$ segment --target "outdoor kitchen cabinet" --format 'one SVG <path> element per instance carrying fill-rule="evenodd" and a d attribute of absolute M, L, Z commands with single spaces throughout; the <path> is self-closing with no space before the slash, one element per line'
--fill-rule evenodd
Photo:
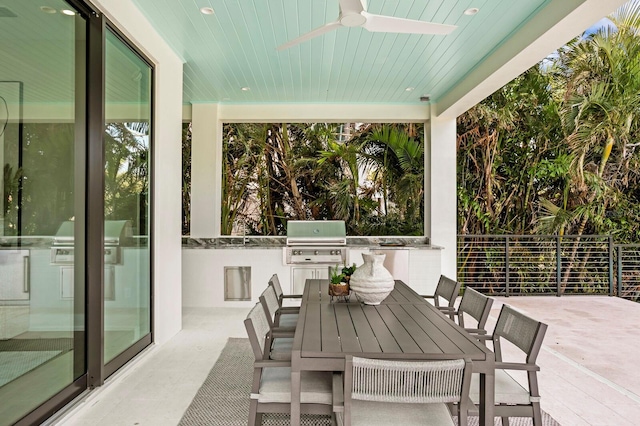
<path fill-rule="evenodd" d="M 329 279 L 329 266 L 326 265 L 322 266 L 312 266 L 314 267 L 306 266 L 295 266 L 291 268 L 291 272 L 292 294 L 302 294 L 306 279 Z"/>

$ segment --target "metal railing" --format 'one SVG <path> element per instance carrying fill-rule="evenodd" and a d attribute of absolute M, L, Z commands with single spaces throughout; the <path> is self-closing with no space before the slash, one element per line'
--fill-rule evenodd
<path fill-rule="evenodd" d="M 620 297 L 634 301 L 640 302 L 640 244 L 621 244 L 615 245 L 616 259 L 616 279 L 617 283 L 616 294 Z"/>
<path fill-rule="evenodd" d="M 573 294 L 605 294 L 614 295 L 616 291 L 614 284 L 614 246 L 611 236 L 591 235 L 576 236 L 532 235 L 459 235 L 458 240 L 458 280 L 465 285 L 486 293 L 498 295 L 548 294 L 552 295 Z M 619 266 L 627 265 L 630 269 L 623 269 L 622 277 L 632 276 L 639 281 L 640 257 L 630 252 L 623 252 L 622 261 L 618 260 Z"/>

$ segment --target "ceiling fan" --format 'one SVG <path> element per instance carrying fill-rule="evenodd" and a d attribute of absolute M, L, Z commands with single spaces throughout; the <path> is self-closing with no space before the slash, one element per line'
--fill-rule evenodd
<path fill-rule="evenodd" d="M 458 27 L 452 25 L 440 24 L 423 21 L 399 18 L 390 16 L 371 14 L 366 11 L 366 0 L 339 0 L 340 13 L 337 20 L 326 24 L 285 43 L 277 47 L 277 50 L 284 50 L 291 47 L 341 27 L 362 27 L 371 32 L 385 32 L 417 34 L 445 35 L 450 33 Z"/>

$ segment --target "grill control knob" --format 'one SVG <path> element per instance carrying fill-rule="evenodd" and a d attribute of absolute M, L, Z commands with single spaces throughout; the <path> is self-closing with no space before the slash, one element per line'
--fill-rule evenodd
<path fill-rule="evenodd" d="M 336 254 L 335 250 L 331 250 L 330 253 L 330 255 L 335 255 Z"/>
<path fill-rule="evenodd" d="M 318 255 L 319 253 L 318 249 L 317 251 L 316 249 L 314 252 L 314 255 Z"/>
<path fill-rule="evenodd" d="M 336 253 L 336 254 L 341 255 L 341 250 L 337 250 Z"/>

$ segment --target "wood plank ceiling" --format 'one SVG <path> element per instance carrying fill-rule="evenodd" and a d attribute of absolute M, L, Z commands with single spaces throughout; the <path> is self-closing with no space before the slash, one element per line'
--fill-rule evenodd
<path fill-rule="evenodd" d="M 286 50 L 276 51 L 278 45 L 337 18 L 339 13 L 338 0 L 133 0 L 167 42 L 184 60 L 184 102 L 224 102 L 239 103 L 286 102 L 317 103 L 334 102 L 365 103 L 417 103 L 421 95 L 430 95 L 434 101 L 444 95 L 525 23 L 542 10 L 552 0 L 369 0 L 367 8 L 370 13 L 455 25 L 457 29 L 447 36 L 371 33 L 360 27 L 342 28 Z M 201 7 L 211 7 L 216 13 L 207 15 L 200 12 Z M 463 12 L 471 8 L 478 8 L 479 12 L 471 17 Z"/>

